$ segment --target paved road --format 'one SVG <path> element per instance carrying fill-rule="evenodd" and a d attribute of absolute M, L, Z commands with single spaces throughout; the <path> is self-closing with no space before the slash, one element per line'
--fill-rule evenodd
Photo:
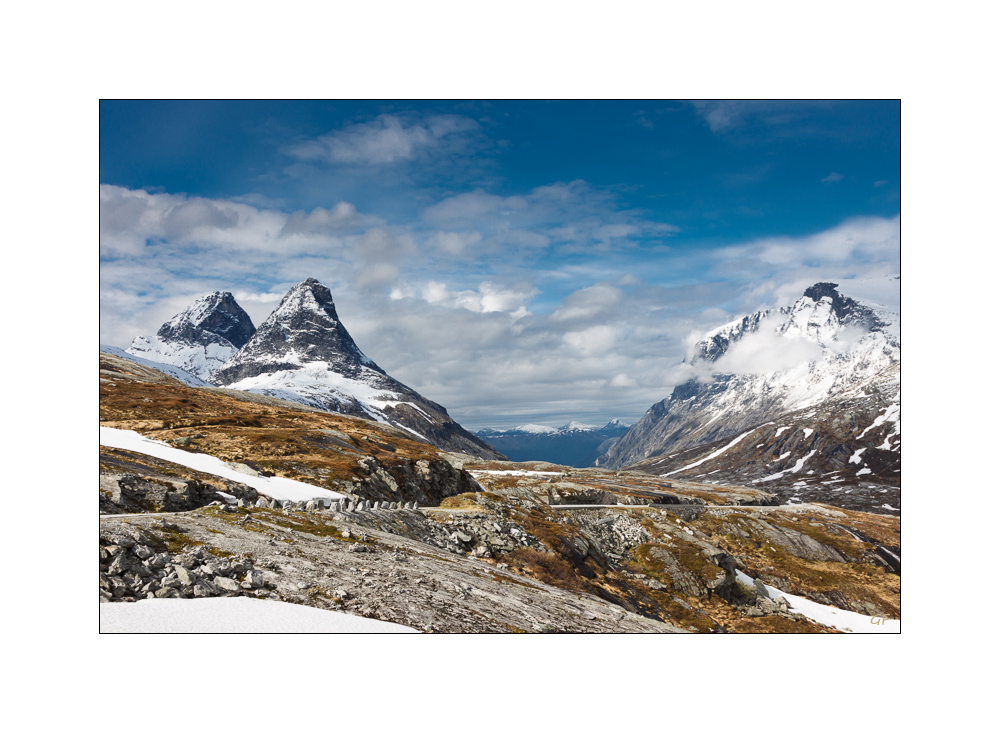
<path fill-rule="evenodd" d="M 804 503 L 793 505 L 763 506 L 751 505 L 712 505 L 690 504 L 666 504 L 632 505 L 621 504 L 615 505 L 585 505 L 579 504 L 557 505 L 549 505 L 553 509 L 569 510 L 590 509 L 648 509 L 677 510 L 691 509 L 704 510 L 752 510 L 756 511 L 777 510 L 787 510 L 811 505 Z"/>

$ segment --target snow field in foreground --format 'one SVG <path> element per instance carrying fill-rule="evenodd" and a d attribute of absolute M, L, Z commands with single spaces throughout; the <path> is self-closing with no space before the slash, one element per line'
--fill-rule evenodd
<path fill-rule="evenodd" d="M 819 623 L 844 631 L 856 633 L 900 633 L 900 620 L 881 619 L 825 605 L 781 591 L 765 584 L 765 588 L 772 600 L 781 596 L 785 598 L 791 610 Z M 754 583 L 752 578 L 737 569 L 736 573 L 737 579 L 752 588 Z"/>
<path fill-rule="evenodd" d="M 330 490 L 281 477 L 256 477 L 236 471 L 214 456 L 187 452 L 170 446 L 163 442 L 150 439 L 136 432 L 100 426 L 100 445 L 109 447 L 132 451 L 164 460 L 246 485 L 277 500 L 306 501 L 316 498 L 341 499 L 344 495 Z"/>
<path fill-rule="evenodd" d="M 336 611 L 325 610 L 283 602 L 242 597 L 223 597 L 195 599 L 147 599 L 132 603 L 100 603 L 100 633 L 420 633 L 414 629 L 399 624 L 381 621 Z"/>

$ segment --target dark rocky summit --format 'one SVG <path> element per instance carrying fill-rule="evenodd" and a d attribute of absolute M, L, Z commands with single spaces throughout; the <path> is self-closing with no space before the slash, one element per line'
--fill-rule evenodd
<path fill-rule="evenodd" d="M 203 380 L 210 380 L 214 372 L 250 340 L 255 330 L 250 318 L 229 292 L 218 291 L 202 297 L 162 326 L 154 337 L 140 336 L 135 338 L 127 351 L 131 354 L 155 362 L 176 366 Z"/>
<path fill-rule="evenodd" d="M 162 341 L 177 341 L 202 344 L 219 343 L 232 346 L 239 350 L 253 336 L 255 329 L 248 315 L 239 305 L 230 292 L 217 291 L 195 302 L 191 307 L 161 326 L 156 335 Z"/>
<path fill-rule="evenodd" d="M 285 369 L 297 370 L 305 363 L 326 362 L 331 370 L 351 379 L 363 379 L 366 371 L 385 375 L 384 371 L 362 353 L 338 317 L 330 289 L 312 277 L 295 286 L 283 297 L 279 305 L 234 357 L 214 375 L 218 384 L 229 384 L 248 378 Z"/>

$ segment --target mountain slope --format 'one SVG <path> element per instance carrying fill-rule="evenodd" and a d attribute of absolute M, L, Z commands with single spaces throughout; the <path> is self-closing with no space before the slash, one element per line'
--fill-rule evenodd
<path fill-rule="evenodd" d="M 713 480 L 759 483 L 790 498 L 810 486 L 834 504 L 846 487 L 861 490 L 863 506 L 888 504 L 898 511 L 899 462 L 899 315 L 870 307 L 841 294 L 834 283 L 817 283 L 790 307 L 756 313 L 711 331 L 696 346 L 691 365 L 707 376 L 678 385 L 669 398 L 655 405 L 599 460 L 601 464 L 615 467 L 627 465 L 644 470 L 687 477 L 712 475 Z M 875 502 L 883 492 L 895 502 Z M 746 438 L 729 447 L 731 440 L 742 434 Z"/>
<path fill-rule="evenodd" d="M 427 399 L 390 376 L 360 350 L 338 317 L 329 288 L 311 278 L 294 286 L 244 346 L 213 374 L 212 380 L 218 385 L 272 396 L 335 412 L 366 418 L 403 428 L 420 439 L 442 448 L 483 457 L 499 458 L 500 454 L 449 417 L 445 408 Z"/>
<path fill-rule="evenodd" d="M 234 355 L 254 335 L 254 327 L 248 315 L 238 304 L 231 293 L 218 291 L 201 298 L 162 326 L 155 336 L 139 336 L 134 339 L 127 352 L 150 361 L 177 366 L 203 380 L 210 381 L 213 373 Z"/>

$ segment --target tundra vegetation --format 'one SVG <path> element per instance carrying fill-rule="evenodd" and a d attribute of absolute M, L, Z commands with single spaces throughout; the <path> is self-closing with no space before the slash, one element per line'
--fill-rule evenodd
<path fill-rule="evenodd" d="M 900 554 L 900 518 L 812 504 L 776 506 L 777 498 L 760 489 L 672 480 L 639 472 L 498 461 L 442 451 L 390 426 L 233 390 L 186 386 L 154 370 L 102 352 L 100 360 L 100 425 L 134 431 L 191 452 L 210 454 L 252 473 L 290 478 L 343 494 L 348 500 L 331 505 L 282 502 L 242 484 L 131 451 L 101 447 L 100 593 L 102 602 L 132 602 L 140 599 L 243 595 L 344 611 L 432 632 L 832 632 L 737 579 L 738 571 L 780 590 L 848 611 L 896 619 L 900 618 L 900 569 L 887 559 Z"/>

